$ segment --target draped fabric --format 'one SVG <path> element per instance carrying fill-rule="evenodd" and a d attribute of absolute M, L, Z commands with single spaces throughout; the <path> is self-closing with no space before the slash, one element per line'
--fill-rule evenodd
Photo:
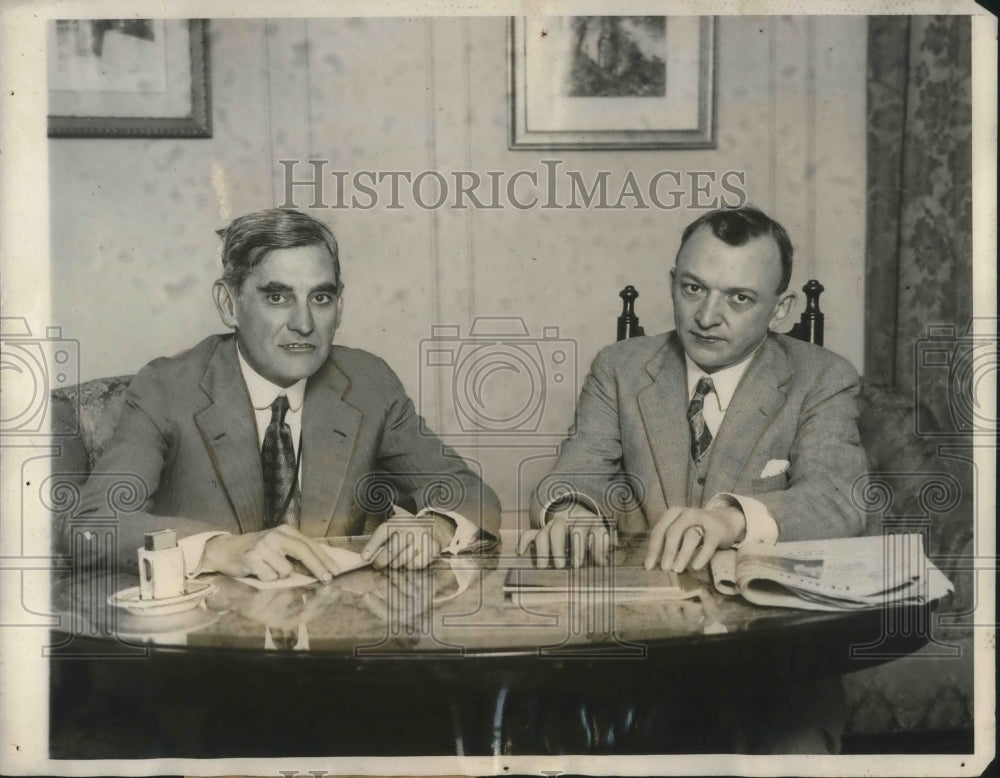
<path fill-rule="evenodd" d="M 971 23 L 967 16 L 894 16 L 869 18 L 868 46 L 868 218 L 866 242 L 865 373 L 868 382 L 891 386 L 908 397 L 917 389 L 918 398 L 944 425 L 954 414 L 955 396 L 950 397 L 947 365 L 916 366 L 925 360 L 917 354 L 932 325 L 932 337 L 947 339 L 950 326 L 958 337 L 965 333 L 972 315 L 971 76 Z"/>
<path fill-rule="evenodd" d="M 917 532 L 925 521 L 925 546 L 956 586 L 956 593 L 939 607 L 931 641 L 914 660 L 892 662 L 845 676 L 849 707 L 847 734 L 909 733 L 917 743 L 927 731 L 965 738 L 959 748 L 971 748 L 974 677 L 971 623 L 965 615 L 975 606 L 975 574 L 961 568 L 974 553 L 974 475 L 970 443 L 996 423 L 988 398 L 976 398 L 977 379 L 983 371 L 996 369 L 995 335 L 980 341 L 969 335 L 972 312 L 971 26 L 969 17 L 897 16 L 868 18 L 868 217 L 866 242 L 865 369 L 860 430 L 874 475 L 892 491 L 883 522 L 869 529 L 879 533 L 890 523 Z"/>

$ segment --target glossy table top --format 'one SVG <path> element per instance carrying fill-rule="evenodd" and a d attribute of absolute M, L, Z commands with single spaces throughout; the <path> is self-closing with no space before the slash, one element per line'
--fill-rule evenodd
<path fill-rule="evenodd" d="M 825 613 L 753 606 L 740 599 L 717 594 L 706 574 L 694 581 L 701 586 L 697 597 L 685 600 L 634 599 L 620 594 L 612 598 L 572 594 L 549 602 L 525 604 L 502 590 L 509 568 L 531 566 L 531 559 L 514 555 L 515 533 L 505 533 L 500 550 L 491 554 L 442 557 L 426 570 L 382 572 L 367 568 L 344 574 L 328 584 L 265 591 L 223 576 L 205 577 L 217 590 L 193 610 L 166 616 L 135 615 L 106 603 L 108 595 L 138 583 L 133 575 L 94 572 L 74 575 L 54 583 L 53 598 L 62 620 L 59 632 L 78 637 L 189 652 L 217 650 L 287 656 L 294 653 L 358 660 L 367 657 L 418 656 L 510 659 L 544 655 L 644 657 L 655 652 L 686 651 L 709 661 L 714 646 L 747 652 L 754 641 L 807 645 L 807 655 L 821 649 L 848 662 L 835 670 L 851 669 L 849 648 L 878 640 L 885 623 L 884 612 Z M 644 538 L 625 539 L 615 553 L 618 565 L 636 564 L 644 551 Z M 359 551 L 366 538 L 331 539 L 334 544 Z M 586 569 L 565 570 L 565 577 L 588 575 Z M 831 647 L 831 635 L 840 643 Z"/>

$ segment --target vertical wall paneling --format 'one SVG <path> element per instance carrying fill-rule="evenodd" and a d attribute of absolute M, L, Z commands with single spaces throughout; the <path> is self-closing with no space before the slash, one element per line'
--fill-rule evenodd
<path fill-rule="evenodd" d="M 310 159 L 323 160 L 323 207 L 308 210 L 332 226 L 341 244 L 346 293 L 339 343 L 370 350 L 388 361 L 432 426 L 448 434 L 453 373 L 440 371 L 427 381 L 420 346 L 436 323 L 458 325 L 465 336 L 475 316 L 518 316 L 535 337 L 551 326 L 576 350 L 576 364 L 567 383 L 547 387 L 544 428 L 557 436 L 570 425 L 580 385 L 596 352 L 613 339 L 621 286 L 634 282 L 642 292 L 637 308 L 649 333 L 673 327 L 667 276 L 683 227 L 702 211 L 691 202 L 691 173 L 742 173 L 747 196 L 787 225 L 799 255 L 793 285 L 818 276 L 826 286 L 827 346 L 861 366 L 865 187 L 865 20 L 862 16 L 820 18 L 727 16 L 718 18 L 718 145 L 712 150 L 514 152 L 507 148 L 506 18 L 333 18 L 298 20 L 211 20 L 214 137 L 210 139 L 59 139 L 50 141 L 53 322 L 81 341 L 82 378 L 133 372 L 156 355 L 175 353 L 221 328 L 208 291 L 219 270 L 216 229 L 234 216 L 284 200 L 284 172 L 277 159 L 300 159 L 296 178 L 311 178 Z M 551 438 L 501 446 L 483 436 L 457 441 L 459 450 L 481 464 L 508 512 L 525 503 L 528 491 L 555 451 Z M 664 169 L 680 174 L 680 200 L 674 208 L 568 208 L 568 171 L 589 181 L 609 170 L 612 201 L 629 171 L 642 184 Z M 402 208 L 388 207 L 389 181 L 376 184 L 380 199 L 373 206 L 354 184 L 367 173 L 443 173 L 450 197 L 439 209 L 421 209 L 402 180 Z M 489 196 L 487 172 L 498 171 L 502 178 L 501 209 L 453 209 L 458 169 L 483 176 L 480 196 Z M 506 199 L 506 182 L 518 171 L 535 171 L 540 185 L 517 188 L 522 197 L 540 196 L 537 206 L 518 210 Z M 545 160 L 558 160 L 558 208 L 546 205 Z M 345 178 L 347 202 L 336 208 L 336 173 Z M 295 204 L 309 209 L 313 192 L 299 188 Z M 437 186 L 429 176 L 422 191 L 432 198 Z"/>
<path fill-rule="evenodd" d="M 285 200 L 285 178 L 284 169 L 277 160 L 302 160 L 296 168 L 296 179 L 312 179 L 313 171 L 307 163 L 310 145 L 309 99 L 308 95 L 309 73 L 309 53 L 307 31 L 308 20 L 302 19 L 272 20 L 265 22 L 265 53 L 267 60 L 268 121 L 270 140 L 270 159 L 274 161 L 272 168 L 272 206 L 280 206 Z M 308 206 L 313 201 L 300 189 L 303 206 Z"/>
<path fill-rule="evenodd" d="M 770 42 L 774 49 L 772 79 L 775 97 L 772 133 L 775 142 L 773 208 L 772 213 L 788 230 L 796 250 L 796 266 L 792 281 L 799 287 L 806 281 L 812 252 L 809 241 L 811 171 L 808 153 L 808 136 L 810 98 L 808 92 L 809 55 L 808 38 L 808 18 L 780 16 L 771 20 L 775 32 Z"/>
<path fill-rule="evenodd" d="M 378 353 L 395 370 L 415 400 L 419 399 L 419 340 L 437 317 L 435 303 L 438 253 L 432 211 L 412 207 L 405 191 L 400 199 L 405 208 L 389 208 L 389 197 L 371 198 L 357 184 L 368 188 L 379 173 L 431 170 L 433 163 L 433 124 L 429 93 L 431 87 L 428 54 L 431 19 L 352 18 L 309 20 L 308 33 L 312 158 L 324 160 L 324 201 L 330 208 L 311 212 L 331 225 L 340 241 L 345 282 L 344 315 L 337 342 Z M 336 207 L 335 173 L 344 174 L 344 208 Z M 373 186 L 387 196 L 389 180 Z"/>

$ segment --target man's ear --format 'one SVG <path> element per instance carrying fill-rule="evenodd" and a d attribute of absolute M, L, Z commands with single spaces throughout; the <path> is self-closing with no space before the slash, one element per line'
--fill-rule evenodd
<path fill-rule="evenodd" d="M 768 327 L 773 331 L 777 331 L 783 325 L 793 312 L 795 306 L 796 296 L 796 292 L 788 290 L 780 296 L 775 306 L 775 310 Z"/>
<path fill-rule="evenodd" d="M 238 324 L 235 306 L 235 296 L 227 283 L 220 279 L 215 282 L 213 286 L 213 298 L 223 323 L 228 327 L 232 329 L 236 329 Z"/>
<path fill-rule="evenodd" d="M 335 330 L 339 330 L 341 324 L 345 303 L 345 298 L 344 289 L 342 286 L 337 302 L 337 310 Z"/>

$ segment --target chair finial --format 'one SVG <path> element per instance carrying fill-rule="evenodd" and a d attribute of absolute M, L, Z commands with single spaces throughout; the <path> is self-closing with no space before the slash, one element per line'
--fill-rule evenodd
<path fill-rule="evenodd" d="M 644 330 L 639 324 L 638 318 L 634 311 L 634 304 L 639 295 L 634 286 L 630 284 L 624 287 L 619 294 L 623 301 L 623 307 L 622 312 L 617 321 L 617 340 L 622 340 L 644 334 Z"/>

